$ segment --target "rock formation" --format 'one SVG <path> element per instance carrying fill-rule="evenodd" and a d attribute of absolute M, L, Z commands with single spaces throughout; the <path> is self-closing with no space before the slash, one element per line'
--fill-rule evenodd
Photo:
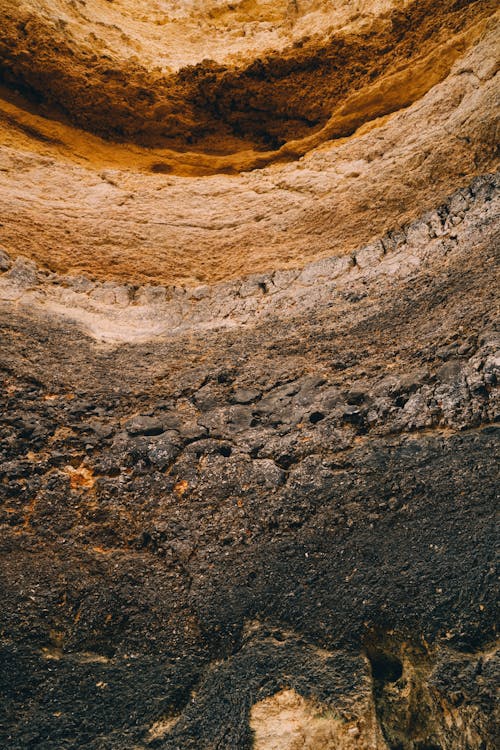
<path fill-rule="evenodd" d="M 496 747 L 495 689 L 498 682 L 495 554 L 500 351 L 498 327 L 498 7 L 491 0 L 338 0 L 0 0 L 0 370 L 0 537 L 3 604 L 0 619 L 0 746 L 15 750 L 491 750 Z"/>

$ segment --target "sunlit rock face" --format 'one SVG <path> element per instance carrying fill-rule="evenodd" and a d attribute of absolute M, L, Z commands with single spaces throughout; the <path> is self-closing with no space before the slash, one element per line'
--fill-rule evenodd
<path fill-rule="evenodd" d="M 495 687 L 498 681 L 494 562 L 499 346 L 497 323 L 498 199 L 498 10 L 496 2 L 268 0 L 0 0 L 0 543 L 2 566 L 0 745 L 10 750 L 149 750 L 488 750 L 496 746 Z"/>

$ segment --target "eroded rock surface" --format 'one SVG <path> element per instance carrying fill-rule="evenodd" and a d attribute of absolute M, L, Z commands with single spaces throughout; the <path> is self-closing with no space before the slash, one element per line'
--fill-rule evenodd
<path fill-rule="evenodd" d="M 364 62 L 357 59 L 364 45 L 359 36 L 306 63 L 312 80 L 297 84 L 300 103 L 324 102 L 326 123 L 310 136 L 287 138 L 281 151 L 256 151 L 251 144 L 233 144 L 214 155 L 210 146 L 147 149 L 137 145 L 132 134 L 122 143 L 100 138 L 53 118 L 55 113 L 22 100 L 10 89 L 0 101 L 1 174 L 2 181 L 0 242 L 10 254 L 27 256 L 51 271 L 138 283 L 194 285 L 284 268 L 298 268 L 315 259 L 346 254 L 434 208 L 458 188 L 467 186 L 474 175 L 496 169 L 498 90 L 498 16 L 489 2 L 455 3 L 425 4 L 418 2 L 393 18 L 388 9 L 381 26 L 392 29 L 390 39 L 380 40 L 368 30 Z M 119 122 L 111 107 L 112 97 L 98 77 L 96 67 L 110 61 L 93 50 L 82 77 L 82 96 L 88 105 L 97 95 L 97 112 Z M 4 43 L 4 68 L 18 71 L 11 85 L 24 92 L 23 69 L 37 73 L 42 66 L 35 37 L 23 37 L 21 69 L 17 51 Z M 251 93 L 241 94 L 241 106 L 229 96 L 228 111 L 234 114 L 238 106 L 262 124 L 262 106 Z M 43 46 L 55 55 L 49 70 L 52 84 L 72 71 L 59 46 Z M 292 96 L 281 79 L 265 72 L 254 80 L 259 91 L 268 79 L 282 93 L 287 110 Z M 77 85 L 70 79 L 67 109 L 77 117 Z M 116 70 L 137 106 L 141 100 L 116 60 Z M 351 79 L 338 87 L 334 76 L 347 74 L 352 59 Z M 35 100 L 48 95 L 45 83 L 40 81 Z M 321 70 L 322 59 L 329 59 L 334 71 Z M 333 91 L 334 103 L 316 86 Z M 384 62 L 381 50 L 386 50 L 393 62 Z M 160 91 L 171 91 L 162 77 Z M 413 37 L 415 33 L 428 36 L 427 42 Z M 370 65 L 380 65 L 380 72 L 370 72 Z M 146 115 L 146 122 L 166 123 Z M 112 84 L 117 76 L 109 74 L 105 79 Z M 131 108 L 130 116 L 135 123 L 138 114 Z M 9 1 L 9 16 L 17 17 Z M 174 175 L 192 175 L 189 180 Z"/>
<path fill-rule="evenodd" d="M 1 3 L 2 29 L 0 313 L 0 535 L 2 606 L 0 617 L 0 745 L 11 750 L 191 750 L 492 750 L 496 745 L 495 689 L 498 684 L 496 538 L 500 340 L 497 324 L 499 211 L 496 135 L 498 21 L 493 2 L 320 2 L 133 2 L 129 0 L 39 2 Z"/>

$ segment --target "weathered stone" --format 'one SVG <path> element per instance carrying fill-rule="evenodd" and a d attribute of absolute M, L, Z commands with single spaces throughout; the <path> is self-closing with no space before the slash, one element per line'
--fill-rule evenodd
<path fill-rule="evenodd" d="M 181 442 L 177 432 L 169 431 L 153 438 L 149 442 L 147 452 L 148 457 L 152 465 L 162 471 L 172 463 L 179 453 L 181 448 Z"/>
<path fill-rule="evenodd" d="M 4 272 L 9 270 L 11 268 L 12 262 L 8 254 L 1 248 L 0 249 L 0 272 Z"/>
<path fill-rule="evenodd" d="M 0 255 L 0 635 L 1 747 L 10 750 L 140 750 L 156 747 L 166 750 L 332 750 L 488 750 L 495 745 L 496 636 L 495 503 L 498 489 L 499 337 L 495 331 L 498 231 L 497 77 L 498 16 L 495 2 L 385 1 L 148 2 L 51 3 L 46 0 L 0 0 L 2 90 L 0 94 L 0 242 L 10 258 Z"/>
<path fill-rule="evenodd" d="M 25 289 L 35 287 L 38 283 L 38 277 L 36 264 L 31 260 L 23 256 L 18 256 L 11 265 L 6 275 L 14 284 Z"/>
<path fill-rule="evenodd" d="M 144 435 L 148 436 L 161 434 L 164 430 L 163 422 L 158 418 L 147 416 L 136 416 L 126 422 L 125 427 L 127 431 L 130 435 Z"/>
<path fill-rule="evenodd" d="M 208 431 L 206 427 L 202 425 L 197 422 L 192 421 L 190 422 L 181 422 L 179 429 L 179 433 L 182 438 L 188 440 L 198 440 L 208 435 Z"/>
<path fill-rule="evenodd" d="M 320 280 L 324 280 L 333 279 L 345 273 L 352 267 L 353 263 L 350 257 L 332 258 L 317 261 L 308 266 L 299 276 L 299 282 L 306 285 L 310 285 L 315 283 Z"/>
<path fill-rule="evenodd" d="M 463 369 L 462 364 L 459 360 L 451 360 L 439 368 L 436 373 L 439 380 L 444 383 L 455 383 L 460 377 Z"/>
<path fill-rule="evenodd" d="M 259 390 L 248 388 L 240 388 L 234 392 L 233 397 L 234 402 L 240 404 L 249 404 L 259 398 L 261 394 Z"/>
<path fill-rule="evenodd" d="M 379 241 L 364 247 L 357 251 L 355 255 L 356 265 L 362 270 L 376 265 L 382 258 L 384 254 L 384 247 L 381 241 Z"/>

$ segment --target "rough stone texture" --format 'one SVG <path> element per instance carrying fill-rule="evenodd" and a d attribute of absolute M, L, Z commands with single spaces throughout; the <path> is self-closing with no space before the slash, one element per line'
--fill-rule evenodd
<path fill-rule="evenodd" d="M 465 196 L 482 207 L 463 242 L 446 238 L 446 253 L 427 240 L 429 266 L 415 264 L 412 274 L 384 274 L 332 297 L 328 305 L 300 308 L 290 320 L 265 316 L 251 325 L 181 333 L 149 343 L 102 348 L 71 325 L 24 307 L 3 316 L 4 407 L 2 476 L 5 597 L 2 615 L 10 720 L 4 742 L 10 747 L 250 747 L 250 708 L 283 688 L 319 704 L 336 719 L 325 737 L 359 731 L 357 747 L 493 747 L 492 705 L 495 580 L 493 498 L 497 414 L 498 341 L 493 330 L 495 233 L 494 180 L 477 180 Z"/>
<path fill-rule="evenodd" d="M 373 287 L 378 295 L 382 287 L 395 288 L 402 282 L 423 273 L 440 273 L 444 260 L 470 253 L 470 245 L 475 245 L 487 235 L 492 248 L 496 249 L 496 221 L 500 212 L 498 196 L 498 175 L 485 175 L 475 179 L 470 186 L 450 196 L 446 202 L 417 220 L 346 256 L 329 258 L 308 264 L 300 271 L 277 271 L 195 288 L 123 285 L 117 282 L 93 282 L 79 277 L 61 276 L 38 269 L 32 261 L 19 256 L 14 262 L 5 252 L 3 256 L 7 272 L 0 276 L 0 300 L 14 300 L 19 304 L 45 312 L 49 310 L 75 321 L 96 340 L 109 343 L 135 342 L 175 335 L 185 331 L 255 325 L 257 321 L 293 318 L 308 312 L 329 310 L 333 303 L 339 312 L 342 306 L 349 310 L 352 302 L 367 298 Z M 241 403 L 252 402 L 252 391 L 245 390 L 234 398 Z"/>
<path fill-rule="evenodd" d="M 0 99 L 2 239 L 0 250 L 0 746 L 12 750 L 489 750 L 497 747 L 496 688 L 498 684 L 496 542 L 500 343 L 497 321 L 499 208 L 495 145 L 497 20 L 492 3 L 318 2 L 155 2 L 146 7 L 134 0 L 8 3 L 0 1 L 4 90 Z M 301 79 L 324 108 L 312 140 L 290 147 Z M 165 111 L 154 123 L 168 143 L 144 146 L 152 95 L 176 98 L 183 80 L 183 127 Z M 282 146 L 265 153 L 257 119 L 268 134 L 278 122 L 285 78 L 290 98 Z M 215 111 L 192 96 L 194 79 L 200 87 L 215 85 L 222 101 L 239 85 L 242 99 Z M 364 113 L 361 128 L 338 137 L 339 108 Z M 328 67 L 342 48 L 345 89 Z M 126 138 L 118 143 L 122 102 L 128 101 Z M 223 173 L 265 164 L 265 168 L 230 176 Z M 381 54 L 362 67 L 368 47 Z"/>
<path fill-rule="evenodd" d="M 498 15 L 492 14 L 494 2 L 444 3 L 429 5 L 418 0 L 412 12 L 425 15 L 418 22 L 409 14 L 410 31 L 400 27 L 406 15 L 382 23 L 398 30 L 408 48 L 395 52 L 396 41 L 378 42 L 369 54 L 370 63 L 377 64 L 383 47 L 394 51 L 396 70 L 384 68 L 385 73 L 359 89 L 356 82 L 370 64 L 365 60 L 353 63 L 355 76 L 342 93 L 339 111 L 328 104 L 329 121 L 310 137 L 286 142 L 281 153 L 254 152 L 248 144 L 217 150 L 215 157 L 208 146 L 195 153 L 138 147 L 132 140 L 118 145 L 60 122 L 9 93 L 0 102 L 1 175 L 2 179 L 0 243 L 10 254 L 28 256 L 52 271 L 136 283 L 197 285 L 275 269 L 298 268 L 316 259 L 349 253 L 436 206 L 475 175 L 497 168 L 498 78 Z M 322 101 L 325 97 L 316 86 L 329 85 L 333 75 L 320 71 L 317 62 L 310 62 L 311 82 L 299 86 L 300 101 Z M 92 85 L 93 67 L 102 59 L 96 56 L 85 76 L 85 100 L 102 91 L 98 80 Z M 248 94 L 241 106 L 262 118 L 260 105 Z M 33 71 L 36 48 L 29 54 L 23 49 L 23 67 Z M 429 39 L 421 44 L 412 34 L 425 26 Z M 455 23 L 464 28 L 456 41 L 451 29 Z M 108 112 L 109 95 L 97 111 Z M 356 55 L 346 47 L 341 59 Z M 60 63 L 62 72 L 67 70 L 65 57 Z M 265 169 L 240 172 L 259 165 Z"/>
<path fill-rule="evenodd" d="M 360 13 L 359 3 L 341 3 L 335 8 L 322 0 L 274 3 L 254 1 L 186 3 L 178 16 L 178 3 L 164 3 L 164 19 L 158 19 L 151 7 L 147 23 L 142 2 L 124 2 L 125 8 L 107 0 L 93 0 L 71 3 L 3 1 L 3 37 L 0 52 L 3 65 L 2 79 L 48 107 L 53 106 L 77 125 L 115 138 L 219 154 L 253 148 L 281 155 L 281 145 L 306 138 L 336 120 L 340 135 L 349 135 L 360 125 L 378 115 L 388 114 L 411 102 L 445 76 L 451 64 L 479 33 L 470 29 L 495 9 L 495 2 L 453 2 L 438 6 L 430 0 L 416 3 L 370 0 Z M 189 24 L 197 21 L 198 52 L 189 49 Z M 246 33 L 244 18 L 255 27 L 265 27 L 261 38 Z M 227 43 L 232 31 L 239 54 Z M 412 77 L 400 69 L 412 62 Z M 166 165 L 159 164 L 154 171 L 163 171 Z M 430 56 L 432 64 L 420 62 Z M 402 74 L 406 85 L 399 85 Z"/>

